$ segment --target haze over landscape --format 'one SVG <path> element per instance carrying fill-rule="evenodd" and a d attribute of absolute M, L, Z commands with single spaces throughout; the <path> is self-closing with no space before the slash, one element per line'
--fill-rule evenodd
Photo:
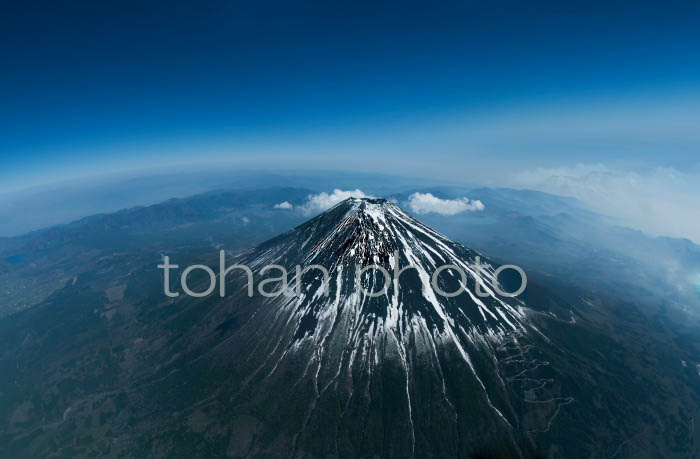
<path fill-rule="evenodd" d="M 250 457 L 661 458 L 700 458 L 700 258 L 700 4 L 692 2 L 396 2 L 75 2 L 63 4 L 41 0 L 4 5 L 0 17 L 0 277 L 0 450 L 5 457 Z M 249 285 L 266 283 L 280 294 L 271 298 L 246 294 Z M 521 280 L 504 266 L 516 265 L 528 278 L 523 293 L 509 298 Z M 314 264 L 327 268 L 327 274 L 297 273 L 293 267 Z M 260 268 L 272 266 L 290 273 L 274 282 Z M 405 273 L 385 285 L 379 268 Z M 250 278 L 223 265 L 254 267 Z M 461 293 L 454 297 L 436 295 L 434 286 Z M 166 260 L 179 265 L 166 277 L 161 267 Z M 376 297 L 357 292 L 378 290 L 388 288 Z M 438 283 L 428 281 L 443 266 Z"/>

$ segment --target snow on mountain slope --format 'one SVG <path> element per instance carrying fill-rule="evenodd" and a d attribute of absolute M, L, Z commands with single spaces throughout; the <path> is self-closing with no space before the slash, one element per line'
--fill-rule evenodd
<path fill-rule="evenodd" d="M 271 264 L 283 265 L 290 273 L 287 289 L 282 295 L 282 309 L 291 310 L 299 332 L 307 338 L 324 334 L 318 328 L 329 327 L 328 319 L 352 322 L 353 338 L 372 327 L 378 333 L 393 333 L 402 338 L 420 329 L 460 348 L 463 339 L 484 344 L 498 344 L 509 334 L 526 332 L 532 328 L 526 319 L 527 310 L 521 301 L 496 294 L 494 267 L 475 252 L 446 238 L 408 215 L 393 203 L 378 199 L 357 199 L 351 198 L 289 233 L 274 239 L 247 256 L 245 261 L 255 270 Z M 298 263 L 302 268 L 317 264 L 327 269 L 329 274 L 329 296 L 323 296 L 322 271 L 311 268 L 298 280 L 294 268 Z M 440 267 L 450 265 L 437 275 L 439 291 L 431 287 L 432 276 Z M 312 320 L 318 325 L 309 330 L 299 326 Z M 385 267 L 389 278 L 370 265 Z M 357 288 L 356 274 L 362 272 L 360 283 L 364 292 Z M 458 292 L 461 287 L 463 292 L 453 298 L 443 294 Z M 299 299 L 294 295 L 297 287 L 302 291 Z M 460 268 L 467 276 L 462 277 L 454 268 Z"/>
<path fill-rule="evenodd" d="M 297 409 L 305 414 L 301 428 L 293 434 L 296 447 L 305 451 L 323 440 L 317 434 L 329 420 L 327 410 L 332 410 L 334 427 L 350 433 L 362 426 L 349 426 L 344 423 L 380 419 L 383 426 L 389 419 L 404 436 L 390 442 L 398 456 L 425 450 L 432 422 L 443 422 L 449 427 L 447 451 L 452 451 L 458 443 L 472 439 L 471 448 L 488 438 L 509 451 L 518 451 L 512 425 L 518 422 L 498 362 L 498 353 L 522 352 L 522 342 L 534 334 L 546 340 L 528 319 L 529 308 L 517 299 L 497 295 L 493 265 L 482 259 L 477 267 L 479 254 L 450 240 L 412 218 L 393 203 L 382 199 L 348 199 L 291 231 L 269 241 L 235 260 L 262 274 L 259 280 L 280 276 L 279 270 L 261 271 L 267 265 L 285 266 L 290 278 L 278 297 L 266 298 L 257 293 L 248 299 L 242 279 L 232 275 L 229 284 L 239 292 L 228 301 L 246 311 L 246 322 L 222 347 L 232 354 L 250 353 L 245 360 L 259 362 L 247 369 L 251 374 L 245 383 L 268 390 L 279 385 L 310 388 L 308 404 Z M 440 272 L 438 285 L 443 292 L 465 291 L 455 297 L 442 296 L 431 287 L 431 275 L 443 265 L 454 265 Z M 385 289 L 385 276 L 371 265 L 383 266 L 391 276 L 400 271 L 398 282 L 392 278 Z M 382 292 L 377 296 L 366 295 L 358 289 L 355 276 L 359 269 L 365 269 L 358 282 L 366 292 Z M 328 270 L 327 296 L 322 272 L 311 265 L 320 265 Z M 309 268 L 299 279 L 294 267 Z M 486 294 L 482 298 L 477 292 L 477 282 Z M 324 445 L 327 449 L 337 451 L 338 446 Z M 466 272 L 464 280 L 455 267 Z M 275 292 L 272 283 L 264 291 Z"/>

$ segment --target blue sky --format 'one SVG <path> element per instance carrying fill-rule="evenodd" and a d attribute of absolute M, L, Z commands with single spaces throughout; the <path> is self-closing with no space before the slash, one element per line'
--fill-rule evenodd
<path fill-rule="evenodd" d="M 698 161 L 700 108 L 699 4 L 672 2 L 660 4 L 593 2 L 387 2 L 166 2 L 17 2 L 5 6 L 0 25 L 0 45 L 4 71 L 0 73 L 3 101 L 0 105 L 0 180 L 9 188 L 117 170 L 196 161 L 239 161 L 250 166 L 343 167 L 343 161 L 360 170 L 370 168 L 378 157 L 402 172 L 454 176 L 454 165 L 481 164 L 494 175 L 499 168 L 605 162 L 640 167 L 693 167 Z M 427 164 L 427 157 L 440 159 L 440 164 Z"/>

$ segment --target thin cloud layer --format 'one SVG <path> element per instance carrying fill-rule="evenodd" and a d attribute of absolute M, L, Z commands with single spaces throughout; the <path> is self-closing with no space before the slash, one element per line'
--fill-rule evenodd
<path fill-rule="evenodd" d="M 464 212 L 482 211 L 486 208 L 480 200 L 471 200 L 466 197 L 455 199 L 441 199 L 429 193 L 422 193 L 416 192 L 409 196 L 408 205 L 409 209 L 417 214 L 437 213 L 441 215 L 452 216 Z"/>
<path fill-rule="evenodd" d="M 514 186 L 538 190 L 550 193 L 574 197 L 588 205 L 591 209 L 614 218 L 619 224 L 639 229 L 651 234 L 688 238 L 700 244 L 700 170 L 692 170 L 683 172 L 673 168 L 664 168 L 660 167 L 641 171 L 631 171 L 612 168 L 601 164 L 579 164 L 573 167 L 551 168 L 538 168 L 522 172 L 514 177 Z"/>
<path fill-rule="evenodd" d="M 308 202 L 301 207 L 302 212 L 308 215 L 318 213 L 328 209 L 338 203 L 350 197 L 361 198 L 371 198 L 375 197 L 364 193 L 361 189 L 349 190 L 334 189 L 332 193 L 322 192 L 318 194 L 309 196 Z"/>

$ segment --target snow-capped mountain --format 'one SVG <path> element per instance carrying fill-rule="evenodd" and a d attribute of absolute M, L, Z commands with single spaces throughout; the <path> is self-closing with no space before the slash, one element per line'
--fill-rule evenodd
<path fill-rule="evenodd" d="M 392 456 L 471 454 L 489 445 L 516 456 L 521 453 L 522 434 L 516 427 L 521 421 L 512 401 L 507 377 L 519 372 L 544 389 L 547 382 L 527 373 L 547 364 L 527 357 L 530 337 L 547 340 L 527 318 L 533 312 L 521 300 L 496 295 L 495 267 L 477 253 L 446 238 L 405 213 L 395 204 L 386 200 L 350 198 L 291 231 L 269 241 L 236 260 L 260 273 L 266 265 L 283 266 L 290 274 L 278 297 L 247 296 L 245 277 L 232 276 L 227 289 L 238 292 L 227 301 L 243 323 L 217 350 L 220 356 L 232 353 L 252 364 L 245 369 L 245 391 L 256 386 L 256 399 L 263 395 L 264 404 L 292 403 L 299 422 L 291 423 L 278 441 L 292 441 L 296 456 L 332 454 L 361 455 L 382 449 Z M 431 288 L 431 275 L 446 264 L 437 277 L 440 292 L 449 293 L 464 289 L 460 295 L 448 297 Z M 389 280 L 371 265 L 383 266 L 393 279 Z M 298 279 L 296 265 L 310 268 Z M 321 270 L 310 266 L 321 265 L 328 270 L 327 283 Z M 279 275 L 270 270 L 259 280 Z M 559 409 L 559 400 L 551 398 L 554 408 Z M 276 406 L 282 413 L 291 407 Z M 270 283 L 264 291 L 276 291 Z M 381 427 L 382 435 L 370 431 Z M 392 277 L 400 271 L 398 282 Z"/>
<path fill-rule="evenodd" d="M 394 204 L 385 200 L 351 198 L 293 231 L 265 244 L 246 260 L 253 269 L 278 263 L 293 271 L 290 260 L 304 267 L 315 265 L 324 266 L 329 272 L 331 300 L 320 294 L 324 286 L 321 273 L 312 271 L 313 277 L 292 278 L 288 284 L 285 307 L 293 309 L 298 322 L 313 318 L 315 322 L 323 318 L 344 321 L 355 330 L 354 336 L 366 334 L 368 328 L 376 329 L 378 333 L 391 331 L 401 338 L 420 329 L 427 333 L 436 329 L 441 340 L 450 341 L 460 350 L 462 339 L 497 344 L 510 333 L 527 330 L 526 311 L 520 301 L 507 301 L 495 293 L 497 288 L 493 267 L 474 251 L 453 242 L 411 217 Z M 317 326 L 310 330 L 303 330 L 304 336 L 317 338 L 322 333 Z M 442 267 L 437 276 L 439 290 L 431 288 L 432 276 Z M 387 283 L 386 275 L 377 270 L 371 269 L 372 265 L 385 267 L 390 277 Z M 291 298 L 298 287 L 303 293 L 299 299 Z M 360 281 L 363 290 L 358 289 L 356 275 L 362 274 Z M 460 291 L 456 297 L 449 296 Z"/>

